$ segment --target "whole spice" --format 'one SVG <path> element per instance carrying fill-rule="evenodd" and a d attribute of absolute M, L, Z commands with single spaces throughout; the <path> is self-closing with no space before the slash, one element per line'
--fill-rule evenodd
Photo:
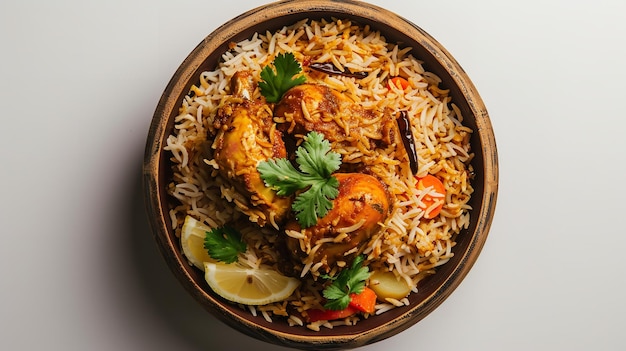
<path fill-rule="evenodd" d="M 339 70 L 334 64 L 330 63 L 316 63 L 318 62 L 309 64 L 310 68 L 324 73 L 331 74 L 341 75 L 354 78 L 361 79 L 368 77 L 368 72 L 356 71 L 358 72 L 353 72 L 346 68 L 344 71 Z"/>
<path fill-rule="evenodd" d="M 409 160 L 411 170 L 414 175 L 418 172 L 418 161 L 415 143 L 411 128 L 410 121 L 406 111 L 400 111 L 397 120 L 396 120 L 399 128 L 404 147 L 407 153 Z"/>

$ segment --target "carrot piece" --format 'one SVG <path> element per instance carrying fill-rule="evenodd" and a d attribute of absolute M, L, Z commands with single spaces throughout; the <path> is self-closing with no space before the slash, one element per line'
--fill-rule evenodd
<path fill-rule="evenodd" d="M 311 309 L 306 311 L 308 316 L 308 320 L 311 322 L 315 322 L 321 320 L 333 320 L 345 318 L 357 313 L 358 310 L 349 305 L 348 307 L 342 310 L 331 310 Z"/>
<path fill-rule="evenodd" d="M 398 76 L 391 78 L 388 83 L 388 86 L 390 90 L 392 88 L 392 84 L 397 88 L 402 90 L 406 90 L 410 85 L 410 84 L 407 79 Z"/>
<path fill-rule="evenodd" d="M 426 208 L 426 209 L 430 209 L 436 202 L 440 202 L 437 206 L 433 208 L 425 214 L 424 218 L 429 219 L 436 217 L 440 212 L 442 208 L 444 203 L 444 199 L 446 192 L 445 188 L 443 184 L 439 179 L 432 175 L 427 175 L 422 178 L 418 178 L 417 188 L 421 191 L 430 187 L 437 193 L 441 194 L 441 197 L 434 197 L 430 195 L 426 195 L 422 200 Z"/>
<path fill-rule="evenodd" d="M 351 294 L 351 300 L 349 306 L 353 307 L 362 312 L 368 313 L 372 313 L 375 311 L 375 307 L 377 296 L 375 292 L 371 289 L 366 286 L 361 293 L 357 294 Z"/>

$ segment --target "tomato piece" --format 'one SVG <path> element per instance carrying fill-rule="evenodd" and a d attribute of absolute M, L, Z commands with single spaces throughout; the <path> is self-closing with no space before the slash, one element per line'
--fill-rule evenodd
<path fill-rule="evenodd" d="M 359 311 L 352 306 L 348 306 L 348 307 L 342 310 L 327 310 L 313 309 L 307 310 L 308 317 L 310 322 L 313 322 L 321 320 L 333 320 L 345 318 L 357 313 Z"/>

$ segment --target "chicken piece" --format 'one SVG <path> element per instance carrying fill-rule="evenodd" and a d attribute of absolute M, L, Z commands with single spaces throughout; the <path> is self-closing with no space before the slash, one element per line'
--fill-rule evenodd
<path fill-rule="evenodd" d="M 390 214 L 392 201 L 385 185 L 375 177 L 367 174 L 357 173 L 338 173 L 333 175 L 339 180 L 339 194 L 333 201 L 333 208 L 312 227 L 302 229 L 297 221 L 290 221 L 285 225 L 286 230 L 292 230 L 305 234 L 302 240 L 287 235 L 286 246 L 292 256 L 303 263 L 312 257 L 314 263 L 323 262 L 322 268 L 328 272 L 337 261 L 346 261 L 360 250 L 362 245 L 366 244 L 371 237 L 380 230 L 382 225 Z M 312 250 L 321 239 L 326 239 L 316 251 Z M 334 241 L 326 241 L 332 237 Z"/>
<path fill-rule="evenodd" d="M 224 104 L 219 110 L 213 125 L 218 131 L 213 146 L 215 150 L 213 157 L 221 175 L 231 183 L 242 196 L 233 200 L 241 211 L 250 217 L 250 220 L 263 226 L 269 222 L 273 225 L 282 221 L 289 212 L 292 199 L 288 197 L 278 196 L 275 191 L 265 186 L 264 182 L 256 168 L 259 162 L 274 158 L 286 157 L 286 151 L 281 132 L 276 129 L 272 117 L 272 112 L 269 106 L 260 100 L 254 101 L 243 99 L 234 99 Z"/>
<path fill-rule="evenodd" d="M 323 85 L 317 84 L 303 84 L 292 88 L 285 93 L 279 103 L 275 106 L 274 115 L 278 120 L 284 120 L 284 123 L 279 123 L 278 128 L 290 134 L 305 134 L 309 131 L 316 131 L 321 133 L 331 142 L 344 139 L 358 140 L 369 139 L 369 148 L 374 148 L 376 143 L 390 144 L 394 142 L 396 137 L 394 120 L 390 112 L 386 111 L 381 115 L 372 110 L 365 109 L 342 93 Z"/>

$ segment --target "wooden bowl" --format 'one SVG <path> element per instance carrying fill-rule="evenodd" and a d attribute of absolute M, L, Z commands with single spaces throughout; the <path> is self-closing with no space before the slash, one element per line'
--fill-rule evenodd
<path fill-rule="evenodd" d="M 223 25 L 207 36 L 189 55 L 180 66 L 165 89 L 154 114 L 147 142 L 143 169 L 146 205 L 154 236 L 162 254 L 172 271 L 184 287 L 206 309 L 227 324 L 250 336 L 279 345 L 303 349 L 330 349 L 359 347 L 390 337 L 417 323 L 442 303 L 462 281 L 476 261 L 488 235 L 496 204 L 498 181 L 498 164 L 495 139 L 487 111 L 472 82 L 454 58 L 433 38 L 416 25 L 385 9 L 359 1 L 338 1 L 324 0 L 292 1 L 272 3 L 246 12 Z M 187 264 L 169 219 L 170 199 L 165 190 L 171 176 L 169 157 L 163 149 L 166 139 L 173 129 L 174 121 L 183 97 L 197 80 L 202 71 L 215 69 L 222 53 L 228 50 L 228 44 L 248 38 L 255 32 L 272 31 L 306 18 L 317 19 L 332 17 L 347 18 L 381 31 L 389 42 L 397 42 L 413 48 L 413 55 L 423 61 L 426 69 L 438 75 L 443 81 L 442 86 L 451 90 L 451 96 L 462 112 L 465 124 L 474 130 L 470 143 L 475 156 L 472 163 L 476 174 L 472 184 L 475 190 L 470 203 L 472 207 L 470 226 L 459 235 L 452 259 L 419 285 L 419 292 L 408 296 L 411 304 L 361 321 L 357 325 L 323 329 L 317 332 L 301 327 L 291 327 L 281 321 L 267 322 L 262 316 L 254 317 L 248 312 L 222 300 L 209 289 L 201 272 Z"/>

